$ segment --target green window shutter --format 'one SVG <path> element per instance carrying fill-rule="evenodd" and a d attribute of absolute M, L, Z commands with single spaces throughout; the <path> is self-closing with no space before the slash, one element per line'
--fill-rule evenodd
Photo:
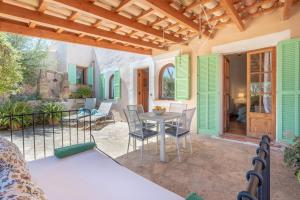
<path fill-rule="evenodd" d="M 102 102 L 105 98 L 105 78 L 104 74 L 101 74 L 100 77 L 99 82 L 100 86 L 99 84 L 100 96 L 100 100 L 102 100 Z"/>
<path fill-rule="evenodd" d="M 189 55 L 182 55 L 176 57 L 176 67 L 175 65 L 176 70 L 175 86 L 175 99 L 178 100 L 186 100 L 190 98 L 190 66 Z"/>
<path fill-rule="evenodd" d="M 74 64 L 68 64 L 68 78 L 69 84 L 75 84 L 77 83 L 76 78 L 76 73 L 77 75 L 76 65 Z"/>
<path fill-rule="evenodd" d="M 294 39 L 290 40 L 286 40 L 279 43 L 277 47 L 277 83 L 276 106 L 277 110 L 276 125 L 276 136 L 277 140 L 291 143 L 293 139 L 293 136 L 300 136 L 300 71 L 300 39 Z"/>
<path fill-rule="evenodd" d="M 114 74 L 114 98 L 115 100 L 119 100 L 121 97 L 121 84 L 120 71 L 118 70 L 119 71 L 115 71 Z"/>
<path fill-rule="evenodd" d="M 198 57 L 197 83 L 197 118 L 198 132 L 202 134 L 218 135 L 220 130 L 220 116 L 221 118 L 220 109 L 220 65 L 220 56 L 215 54 L 210 54 L 212 55 L 202 56 Z"/>
<path fill-rule="evenodd" d="M 93 86 L 94 80 L 94 68 L 91 66 L 89 66 L 88 69 L 88 75 L 87 84 Z"/>

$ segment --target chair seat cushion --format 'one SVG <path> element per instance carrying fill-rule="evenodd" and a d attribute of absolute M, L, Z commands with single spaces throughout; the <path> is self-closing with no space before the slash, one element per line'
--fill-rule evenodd
<path fill-rule="evenodd" d="M 190 130 L 186 130 L 181 128 L 178 129 L 178 135 L 177 132 L 177 127 L 169 127 L 171 128 L 167 128 L 165 131 L 166 134 L 169 135 L 176 137 L 177 136 L 179 137 L 184 135 L 190 132 L 188 131 Z"/>
<path fill-rule="evenodd" d="M 149 138 L 154 136 L 158 134 L 158 132 L 156 131 L 150 130 L 152 129 L 147 129 L 143 128 L 143 135 L 140 133 L 131 133 L 130 132 L 131 136 L 141 139 L 141 140 Z"/>

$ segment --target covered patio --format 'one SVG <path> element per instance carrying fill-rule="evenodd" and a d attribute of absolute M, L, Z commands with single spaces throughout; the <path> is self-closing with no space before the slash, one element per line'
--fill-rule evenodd
<path fill-rule="evenodd" d="M 284 161 L 284 148 L 293 143 L 300 137 L 300 84 L 300 26 L 300 0 L 109 0 L 1 0 L 0 5 L 0 31 L 78 44 L 68 46 L 64 56 L 69 58 L 73 51 L 75 59 L 64 60 L 61 69 L 67 77 L 66 81 L 71 93 L 83 85 L 91 90 L 90 98 L 95 104 L 89 108 L 83 107 L 50 113 L 45 129 L 45 113 L 27 113 L 32 122 L 24 129 L 24 113 L 20 114 L 22 123 L 15 131 L 11 126 L 15 116 L 5 116 L 11 123 L 0 132 L 0 137 L 15 143 L 28 162 L 32 177 L 51 199 L 73 199 L 92 198 L 119 199 L 124 191 L 124 198 L 142 199 L 145 194 L 147 198 L 179 200 L 194 192 L 198 194 L 197 200 L 236 199 L 240 190 L 260 200 L 298 199 L 300 195 L 299 183 L 295 177 L 295 171 L 286 167 Z M 92 142 L 93 149 L 61 159 L 55 157 L 57 151 Z M 77 187 L 76 179 L 82 179 L 80 186 L 83 193 L 76 195 Z M 110 108 L 104 112 L 100 109 L 105 103 Z M 262 192 L 271 198 L 258 198 Z M 57 124 L 53 118 L 53 113 L 58 114 Z M 54 177 L 60 169 L 62 176 Z M 248 181 L 244 175 L 249 169 Z M 135 187 L 142 189 L 134 194 Z M 82 60 L 87 60 L 84 65 L 80 64 Z M 116 189 L 114 182 L 119 184 Z"/>

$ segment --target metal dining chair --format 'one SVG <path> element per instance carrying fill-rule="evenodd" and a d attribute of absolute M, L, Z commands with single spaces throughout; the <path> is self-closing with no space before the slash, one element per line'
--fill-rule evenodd
<path fill-rule="evenodd" d="M 181 161 L 180 154 L 179 143 L 179 139 L 183 137 L 189 136 L 190 150 L 192 154 L 192 148 L 191 135 L 190 128 L 191 124 L 196 108 L 192 108 L 194 109 L 188 109 L 183 111 L 181 117 L 176 121 L 176 125 L 172 125 L 174 126 L 168 128 L 165 130 L 165 134 L 171 136 L 171 137 L 175 137 L 176 141 L 177 153 L 179 161 Z"/>
<path fill-rule="evenodd" d="M 134 110 L 138 112 L 138 114 L 144 113 L 144 110 L 143 105 L 139 104 L 137 105 L 127 105 L 127 109 L 130 110 Z"/>
<path fill-rule="evenodd" d="M 169 110 L 169 112 L 181 113 L 185 110 L 187 109 L 187 104 L 179 103 L 170 103 Z M 166 122 L 165 126 L 168 127 L 176 125 L 176 121 L 172 120 L 167 122 Z"/>
<path fill-rule="evenodd" d="M 169 112 L 181 113 L 185 110 L 187 109 L 187 104 L 179 103 L 170 103 L 169 110 Z"/>
<path fill-rule="evenodd" d="M 140 114 L 144 113 L 144 110 L 143 105 L 139 104 L 137 105 L 127 105 L 127 109 L 130 111 L 137 111 L 138 114 Z M 152 128 L 157 126 L 156 123 L 152 123 L 148 121 L 143 121 L 143 127 L 146 128 Z"/>
<path fill-rule="evenodd" d="M 141 158 L 143 161 L 144 142 L 144 141 L 153 137 L 157 137 L 156 146 L 156 150 L 157 152 L 158 140 L 158 131 L 155 131 L 150 129 L 144 128 L 143 124 L 139 118 L 138 112 L 136 110 L 132 110 L 124 109 L 124 113 L 126 117 L 129 129 L 129 137 L 127 149 L 127 158 L 131 139 L 132 138 L 135 140 L 139 140 L 142 142 L 141 151 Z"/>

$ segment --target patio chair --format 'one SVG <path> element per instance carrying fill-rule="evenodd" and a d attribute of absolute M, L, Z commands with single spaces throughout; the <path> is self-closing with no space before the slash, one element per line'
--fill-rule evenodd
<path fill-rule="evenodd" d="M 125 114 L 129 129 L 129 137 L 127 151 L 127 158 L 131 139 L 132 138 L 135 140 L 139 140 L 142 142 L 141 151 L 141 158 L 143 161 L 144 142 L 144 140 L 146 140 L 153 137 L 156 137 L 156 149 L 157 151 L 158 141 L 158 131 L 156 131 L 149 129 L 143 127 L 143 124 L 139 118 L 138 112 L 134 110 L 132 110 L 124 109 L 124 114 Z"/>
<path fill-rule="evenodd" d="M 170 103 L 169 110 L 169 112 L 181 113 L 185 110 L 187 109 L 187 104 L 179 103 Z M 176 125 L 176 121 L 173 120 L 171 121 L 166 122 L 165 126 L 169 127 L 172 126 Z"/>
<path fill-rule="evenodd" d="M 185 110 L 187 109 L 187 104 L 179 103 L 170 103 L 169 110 L 169 112 L 181 113 Z"/>
<path fill-rule="evenodd" d="M 96 104 L 96 98 L 86 98 L 84 103 L 84 107 L 83 108 L 79 108 L 78 112 L 75 114 L 71 114 L 73 115 L 63 117 L 63 121 L 67 121 L 70 120 L 72 121 L 77 120 L 84 117 L 88 115 L 90 115 L 90 114 L 89 110 L 90 111 L 95 108 Z"/>
<path fill-rule="evenodd" d="M 192 148 L 191 135 L 190 128 L 191 122 L 195 112 L 196 108 L 194 108 L 192 109 L 184 110 L 182 113 L 181 117 L 176 121 L 176 125 L 166 129 L 165 131 L 166 135 L 177 138 L 176 139 L 176 141 L 177 153 L 179 161 L 181 161 L 180 154 L 179 143 L 179 139 L 183 137 L 189 136 L 190 148 L 191 154 L 192 152 Z"/>
<path fill-rule="evenodd" d="M 127 105 L 127 109 L 130 111 L 137 111 L 138 114 L 144 113 L 144 110 L 143 105 L 139 104 L 137 105 Z M 143 120 L 143 127 L 147 128 L 151 128 L 156 127 L 156 124 L 154 123 L 152 123 L 148 121 L 144 122 Z"/>
<path fill-rule="evenodd" d="M 99 107 L 97 111 L 96 109 L 91 110 L 91 116 L 85 116 L 85 117 L 80 119 L 80 122 L 84 122 L 82 121 L 89 122 L 91 120 L 92 123 L 96 123 L 97 121 L 102 119 L 107 120 L 108 118 L 112 118 L 112 119 L 115 123 L 114 117 L 111 111 L 112 103 L 113 102 L 102 102 Z"/>

